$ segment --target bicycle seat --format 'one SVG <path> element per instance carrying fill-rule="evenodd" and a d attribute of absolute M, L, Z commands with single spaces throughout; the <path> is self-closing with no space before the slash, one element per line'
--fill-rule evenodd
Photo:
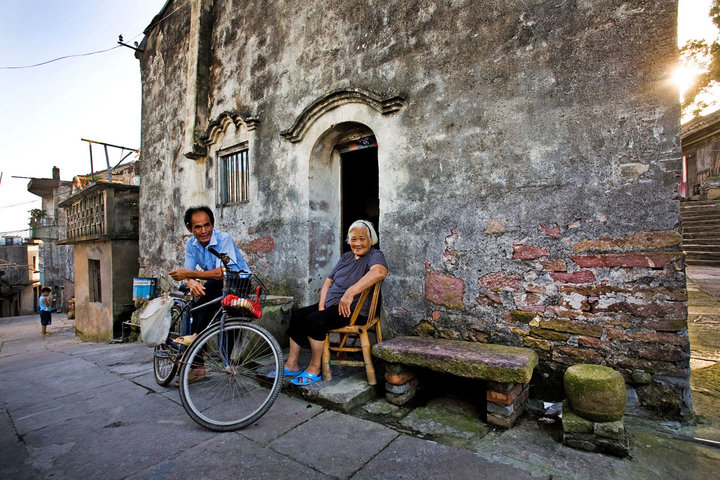
<path fill-rule="evenodd" d="M 178 298 L 186 297 L 190 295 L 190 288 L 186 285 L 183 283 L 179 285 L 178 286 L 178 287 L 170 292 L 169 295 L 173 297 L 180 297 Z"/>

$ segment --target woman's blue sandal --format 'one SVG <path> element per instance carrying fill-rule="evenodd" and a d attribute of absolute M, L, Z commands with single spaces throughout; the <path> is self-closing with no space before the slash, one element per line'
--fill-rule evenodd
<path fill-rule="evenodd" d="M 304 371 L 303 369 L 293 372 L 290 371 L 286 368 L 284 368 L 284 377 L 289 378 L 294 378 L 302 374 Z M 267 378 L 275 378 L 276 376 L 276 371 L 274 370 L 267 374 Z"/>
<path fill-rule="evenodd" d="M 306 386 L 321 380 L 321 376 L 306 371 L 294 378 L 290 381 L 295 385 L 302 386 Z"/>

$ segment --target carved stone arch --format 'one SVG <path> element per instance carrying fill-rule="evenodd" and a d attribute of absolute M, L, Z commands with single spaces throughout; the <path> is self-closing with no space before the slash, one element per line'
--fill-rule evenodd
<path fill-rule="evenodd" d="M 398 111 L 404 106 L 405 100 L 401 95 L 382 96 L 376 93 L 360 89 L 343 89 L 329 92 L 316 100 L 303 110 L 294 123 L 292 127 L 281 132 L 282 136 L 293 143 L 301 142 L 305 134 L 315 121 L 326 113 L 342 105 L 350 103 L 361 103 L 369 106 L 383 115 L 391 114 Z"/>
<path fill-rule="evenodd" d="M 238 129 L 244 124 L 247 131 L 251 131 L 255 129 L 260 120 L 255 117 L 245 116 L 237 112 L 226 111 L 220 114 L 214 121 L 209 124 L 207 129 L 193 145 L 193 149 L 191 153 L 185 154 L 190 158 L 197 159 L 207 156 L 209 147 L 215 144 L 226 131 L 228 127 L 232 124 Z"/>

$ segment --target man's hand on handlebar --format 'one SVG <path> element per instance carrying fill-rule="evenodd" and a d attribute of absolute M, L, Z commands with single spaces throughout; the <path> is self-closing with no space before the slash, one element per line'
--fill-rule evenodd
<path fill-rule="evenodd" d="M 185 284 L 187 285 L 190 290 L 190 292 L 193 296 L 198 297 L 204 295 L 205 291 L 203 284 L 196 280 L 192 278 L 197 272 L 193 270 L 183 269 L 177 269 L 169 272 L 169 274 L 174 280 L 179 281 L 185 280 Z"/>
<path fill-rule="evenodd" d="M 188 279 L 185 283 L 189 288 L 192 295 L 196 297 L 204 296 L 205 292 L 205 289 L 202 283 L 201 283 L 196 280 L 192 279 Z"/>

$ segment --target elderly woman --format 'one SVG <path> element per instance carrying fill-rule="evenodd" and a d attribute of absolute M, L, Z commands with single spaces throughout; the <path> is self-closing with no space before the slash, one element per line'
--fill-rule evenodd
<path fill-rule="evenodd" d="M 325 281 L 320 294 L 319 303 L 296 310 L 292 313 L 287 333 L 290 338 L 290 348 L 284 371 L 285 376 L 292 378 L 292 383 L 298 385 L 309 385 L 320 379 L 323 344 L 328 331 L 348 324 L 353 309 L 361 292 L 386 278 L 388 272 L 384 254 L 372 246 L 378 243 L 377 235 L 371 223 L 363 220 L 358 220 L 350 226 L 346 240 L 352 250 L 343 254 Z M 299 359 L 301 348 L 308 346 L 311 350 L 311 359 L 309 365 L 304 370 L 300 368 Z M 366 301 L 361 314 L 367 316 L 369 305 Z M 269 375 L 274 376 L 275 371 Z"/>

